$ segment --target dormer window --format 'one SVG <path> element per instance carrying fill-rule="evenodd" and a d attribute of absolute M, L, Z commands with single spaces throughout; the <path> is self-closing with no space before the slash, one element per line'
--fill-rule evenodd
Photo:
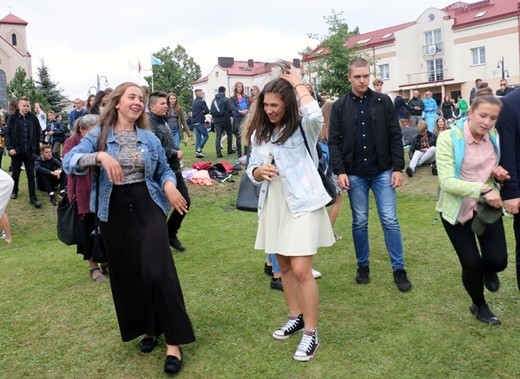
<path fill-rule="evenodd" d="M 488 11 L 483 11 L 478 13 L 473 17 L 475 18 L 479 18 L 484 16 L 487 12 Z"/>

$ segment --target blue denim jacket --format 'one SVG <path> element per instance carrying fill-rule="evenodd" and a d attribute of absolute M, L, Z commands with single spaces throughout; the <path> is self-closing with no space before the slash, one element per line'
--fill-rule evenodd
<path fill-rule="evenodd" d="M 137 146 L 143 153 L 143 158 L 145 165 L 145 180 L 149 193 L 157 205 L 161 207 L 165 214 L 171 209 L 163 190 L 164 183 L 169 180 L 176 184 L 176 179 L 174 174 L 167 162 L 164 150 L 158 138 L 150 131 L 141 129 L 136 126 L 137 134 Z M 78 166 L 78 160 L 87 154 L 93 153 L 97 152 L 98 141 L 101 130 L 100 127 L 96 127 L 81 140 L 82 141 L 63 157 L 63 165 L 64 171 L 68 174 L 80 175 L 88 173 L 88 169 L 80 169 Z M 110 197 L 113 187 L 113 183 L 109 181 L 106 171 L 101 166 L 100 173 L 100 188 L 98 216 L 101 221 L 107 222 Z M 117 159 L 119 149 L 119 145 L 115 140 L 113 128 L 110 128 L 108 136 L 105 150 L 108 154 Z M 90 201 L 90 209 L 94 213 L 95 205 L 95 182 L 93 179 Z"/>
<path fill-rule="evenodd" d="M 316 210 L 326 205 L 331 199 L 324 188 L 320 177 L 317 171 L 318 161 L 317 153 L 315 148 L 320 130 L 323 122 L 323 117 L 318 103 L 314 101 L 305 105 L 300 108 L 302 116 L 302 124 L 308 144 L 312 151 L 312 157 L 307 150 L 299 128 L 291 135 L 283 145 L 268 143 L 263 143 L 259 145 L 254 142 L 255 134 L 251 136 L 252 148 L 247 173 L 255 185 L 261 185 L 258 209 L 259 215 L 262 210 L 269 183 L 269 181 L 256 181 L 251 173 L 254 169 L 264 164 L 270 163 L 274 160 L 282 182 L 287 203 L 294 218 Z"/>

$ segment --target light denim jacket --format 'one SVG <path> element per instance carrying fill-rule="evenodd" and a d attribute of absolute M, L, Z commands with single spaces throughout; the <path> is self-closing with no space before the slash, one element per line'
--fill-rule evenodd
<path fill-rule="evenodd" d="M 164 183 L 169 180 L 176 184 L 176 179 L 174 174 L 167 162 L 164 150 L 158 138 L 150 131 L 141 129 L 136 126 L 137 136 L 137 144 L 138 148 L 143 154 L 143 158 L 145 165 L 145 180 L 149 193 L 156 204 L 161 207 L 165 214 L 170 210 L 170 206 L 163 191 Z M 80 169 L 78 166 L 78 161 L 87 154 L 93 153 L 97 152 L 98 141 L 101 130 L 100 127 L 96 127 L 81 140 L 82 141 L 63 157 L 63 167 L 66 174 L 82 175 L 87 173 L 89 169 Z M 113 187 L 113 183 L 109 181 L 106 171 L 100 166 L 100 188 L 98 216 L 101 221 L 108 222 L 108 214 L 110 197 Z M 108 154 L 116 159 L 119 151 L 119 145 L 115 140 L 113 128 L 110 128 L 105 149 Z M 95 209 L 95 182 L 93 179 L 90 201 L 90 208 L 93 213 Z"/>
<path fill-rule="evenodd" d="M 291 135 L 283 145 L 268 143 L 256 144 L 254 132 L 251 138 L 252 151 L 247 169 L 247 173 L 255 185 L 261 185 L 258 208 L 258 215 L 262 211 L 268 187 L 269 181 L 256 181 L 252 174 L 253 169 L 270 162 L 274 159 L 282 184 L 289 208 L 294 218 L 316 210 L 326 205 L 332 200 L 324 188 L 317 170 L 318 162 L 317 152 L 315 148 L 320 130 L 323 122 L 323 117 L 317 101 L 303 105 L 300 109 L 302 116 L 302 124 L 308 144 L 312 152 L 312 158 L 306 148 L 303 137 L 299 128 Z"/>

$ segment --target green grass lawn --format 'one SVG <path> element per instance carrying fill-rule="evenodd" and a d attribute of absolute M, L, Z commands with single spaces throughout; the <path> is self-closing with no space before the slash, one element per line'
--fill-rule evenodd
<path fill-rule="evenodd" d="M 517 351 L 520 334 L 520 305 L 514 267 L 514 256 L 510 254 L 508 268 L 500 275 L 502 286 L 499 292 L 486 295 L 491 308 L 503 322 L 500 327 L 489 327 L 477 321 L 468 310 L 471 301 L 461 285 L 459 263 L 440 222 L 434 223 L 437 181 L 426 167 L 421 169 L 398 190 L 398 208 L 405 249 L 406 268 L 413 285 L 412 292 L 402 294 L 396 289 L 375 208 L 371 201 L 370 239 L 371 245 L 371 283 L 363 287 L 354 282 L 356 266 L 350 230 L 350 211 L 346 197 L 335 230 L 344 236 L 333 247 L 322 249 L 316 256 L 314 265 L 324 276 L 318 280 L 321 298 L 319 335 L 321 344 L 315 359 L 307 363 L 295 362 L 292 357 L 299 340 L 298 336 L 282 342 L 274 340 L 270 334 L 286 320 L 287 312 L 282 292 L 269 289 L 269 280 L 263 273 L 264 253 L 253 249 L 257 215 L 236 211 L 234 204 L 239 181 L 200 188 L 188 183 L 193 204 L 178 237 L 188 249 L 183 253 L 173 253 L 183 288 L 187 307 L 196 331 L 197 341 L 184 347 L 184 367 L 179 377 L 192 378 L 512 378 L 520 376 L 520 355 Z M 72 247 L 65 246 L 56 239 L 55 210 L 44 193 L 39 195 L 44 207 L 38 210 L 29 205 L 25 175 L 22 171 L 19 198 L 10 202 L 8 209 L 14 241 L 9 247 L 0 240 L 0 378 L 144 378 L 163 377 L 164 339 L 153 353 L 145 355 L 138 351 L 138 340 L 121 343 L 108 281 L 99 284 L 90 279 L 87 265 Z M 206 148 L 207 160 L 216 162 L 212 133 Z M 510 252 L 514 251 L 511 218 L 505 220 Z M 194 159 L 193 146 L 187 146 L 184 163 L 189 166 Z M 9 159 L 5 156 L 2 166 L 7 169 Z"/>

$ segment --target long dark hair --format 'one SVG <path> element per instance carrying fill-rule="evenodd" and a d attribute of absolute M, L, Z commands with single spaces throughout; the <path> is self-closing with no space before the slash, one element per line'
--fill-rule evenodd
<path fill-rule="evenodd" d="M 100 113 L 100 109 L 102 102 L 103 99 L 106 95 L 105 91 L 104 91 L 101 90 L 96 93 L 95 98 L 89 113 L 91 114 L 95 114 L 99 115 Z"/>
<path fill-rule="evenodd" d="M 100 117 L 99 122 L 101 129 L 98 145 L 98 151 L 103 151 L 105 147 L 109 129 L 115 125 L 118 119 L 118 110 L 116 107 L 119 103 L 125 91 L 130 87 L 135 87 L 141 89 L 141 88 L 138 84 L 131 82 L 124 82 L 116 87 L 110 95 L 107 103 Z M 134 124 L 141 129 L 150 129 L 147 115 L 143 103 L 143 109 L 141 114 Z"/>
<path fill-rule="evenodd" d="M 251 119 L 251 123 L 250 127 L 247 131 L 247 140 L 250 140 L 252 133 L 256 130 L 255 141 L 258 144 L 267 142 L 271 139 L 275 126 L 269 119 L 263 107 L 265 95 L 271 93 L 278 94 L 284 104 L 285 112 L 280 124 L 284 125 L 278 137 L 273 143 L 282 144 L 295 132 L 298 127 L 299 116 L 298 103 L 295 92 L 290 83 L 282 79 L 278 78 L 267 83 L 259 94 L 256 107 L 254 107 L 254 112 Z"/>

